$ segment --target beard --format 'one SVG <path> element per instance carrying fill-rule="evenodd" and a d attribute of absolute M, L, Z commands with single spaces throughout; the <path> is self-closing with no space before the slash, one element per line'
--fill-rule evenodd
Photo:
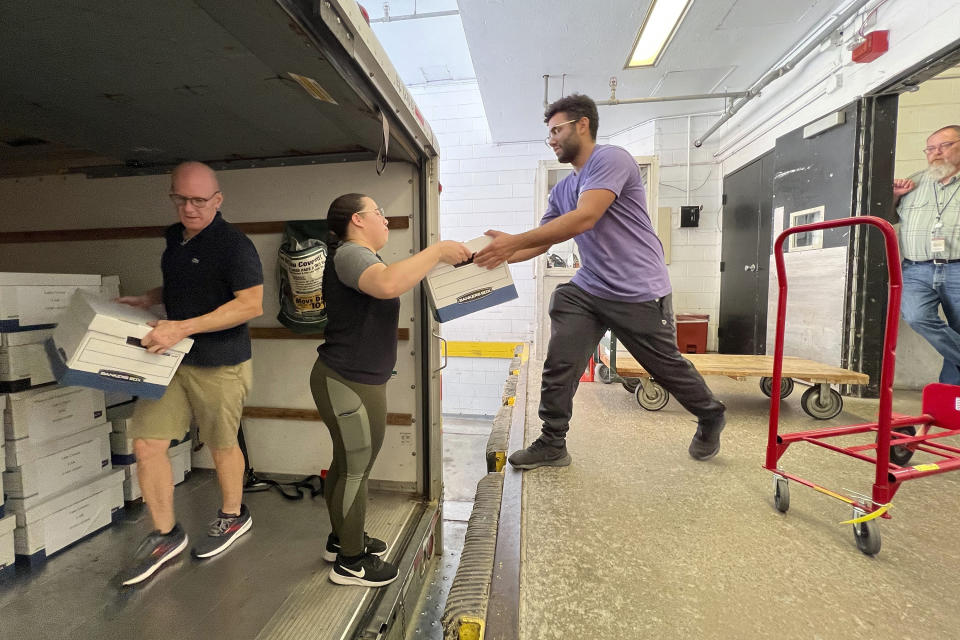
<path fill-rule="evenodd" d="M 956 173 L 960 167 L 954 165 L 946 160 L 942 160 L 942 161 L 930 163 L 926 171 L 927 175 L 935 181 L 940 181 Z"/>
<path fill-rule="evenodd" d="M 556 153 L 558 161 L 562 163 L 569 163 L 574 159 L 575 159 L 580 149 L 579 140 L 572 138 L 563 141 L 559 143 L 559 151 Z"/>

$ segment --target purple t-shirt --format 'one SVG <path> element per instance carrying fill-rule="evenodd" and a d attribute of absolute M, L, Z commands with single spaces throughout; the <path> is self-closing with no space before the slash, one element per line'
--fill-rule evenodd
<path fill-rule="evenodd" d="M 644 302 L 665 296 L 672 291 L 660 241 L 656 235 L 646 208 L 645 192 L 636 161 L 624 148 L 608 145 L 596 145 L 591 155 L 579 173 L 575 172 L 560 181 L 550 192 L 547 210 L 541 221 L 541 225 L 576 208 L 580 194 L 587 190 L 606 189 L 616 194 L 616 198 L 592 229 L 575 236 L 581 259 L 581 266 L 571 282 L 593 295 L 605 299 L 628 302 Z"/>

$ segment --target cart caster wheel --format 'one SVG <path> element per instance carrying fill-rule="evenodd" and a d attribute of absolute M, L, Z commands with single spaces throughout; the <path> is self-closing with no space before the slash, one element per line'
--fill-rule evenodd
<path fill-rule="evenodd" d="M 669 394 L 663 387 L 653 380 L 648 380 L 645 382 L 639 382 L 635 390 L 635 396 L 639 405 L 643 408 L 649 411 L 657 411 L 663 408 L 669 401 Z"/>
<path fill-rule="evenodd" d="M 786 377 L 781 378 L 780 391 L 780 398 L 783 399 L 788 397 L 794 391 L 794 382 L 792 378 Z M 760 380 L 760 388 L 763 394 L 768 397 L 772 397 L 772 377 L 762 377 Z"/>
<path fill-rule="evenodd" d="M 600 380 L 603 384 L 610 384 L 612 381 L 610 370 L 608 366 L 604 364 L 598 364 L 596 371 L 596 378 Z"/>
<path fill-rule="evenodd" d="M 623 378 L 621 381 L 622 386 L 627 392 L 632 394 L 636 392 L 637 387 L 640 383 L 640 378 Z"/>
<path fill-rule="evenodd" d="M 914 453 L 909 447 L 900 445 L 902 446 L 890 446 L 890 462 L 900 466 L 904 466 L 908 464 Z M 916 435 L 916 428 L 912 426 L 893 429 L 897 432 L 907 434 L 911 436 Z"/>
<path fill-rule="evenodd" d="M 843 404 L 842 398 L 838 392 L 829 388 L 829 395 L 825 398 L 821 398 L 820 385 L 818 384 L 806 390 L 801 397 L 801 405 L 803 409 L 807 414 L 816 419 L 825 420 L 836 417 L 842 409 Z"/>
<path fill-rule="evenodd" d="M 790 503 L 789 484 L 788 479 L 774 475 L 774 503 L 777 510 L 782 513 L 786 513 L 788 511 Z"/>
<path fill-rule="evenodd" d="M 878 523 L 874 520 L 853 524 L 853 529 L 854 535 L 858 549 L 866 555 L 872 556 L 878 553 L 881 548 L 881 540 Z M 864 511 L 854 508 L 854 518 L 865 515 Z"/>

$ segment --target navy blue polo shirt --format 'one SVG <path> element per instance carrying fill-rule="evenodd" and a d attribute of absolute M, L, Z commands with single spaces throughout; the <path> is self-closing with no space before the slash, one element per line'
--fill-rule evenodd
<path fill-rule="evenodd" d="M 166 230 L 166 245 L 161 264 L 163 276 L 163 300 L 169 320 L 183 320 L 207 314 L 235 298 L 234 292 L 263 284 L 262 265 L 253 243 L 241 232 L 224 220 L 219 212 L 208 226 L 187 241 L 183 240 L 183 224 L 178 222 Z M 238 364 L 252 358 L 248 325 L 244 324 L 221 331 L 193 334 L 194 345 L 182 362 L 190 365 L 212 367 Z"/>

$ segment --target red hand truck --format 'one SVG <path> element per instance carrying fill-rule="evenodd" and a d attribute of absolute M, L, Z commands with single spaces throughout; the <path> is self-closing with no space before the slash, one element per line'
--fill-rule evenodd
<path fill-rule="evenodd" d="M 781 513 L 789 510 L 789 481 L 797 482 L 848 504 L 853 508 L 853 518 L 842 524 L 852 524 L 857 547 L 866 555 L 879 553 L 881 542 L 877 518 L 889 518 L 890 502 L 902 483 L 906 480 L 942 473 L 960 468 L 960 449 L 943 443 L 941 439 L 960 434 L 960 386 L 935 383 L 927 385 L 922 391 L 922 416 L 908 416 L 892 413 L 892 390 L 902 286 L 902 277 L 897 237 L 891 225 L 880 217 L 863 216 L 803 225 L 787 229 L 777 237 L 774 248 L 779 289 L 772 389 L 781 388 L 787 294 L 787 283 L 782 245 L 791 234 L 865 224 L 876 226 L 884 235 L 889 281 L 877 422 L 825 428 L 791 433 L 779 433 L 779 394 L 772 394 L 765 468 L 774 474 L 774 505 Z M 780 469 L 779 460 L 794 442 L 810 443 L 875 465 L 875 478 L 871 497 L 832 491 Z M 843 448 L 826 442 L 831 438 L 862 433 L 876 433 L 875 442 Z M 935 462 L 906 466 L 915 450 L 934 455 Z M 827 399 L 833 390 L 824 382 L 819 389 L 819 398 Z"/>

